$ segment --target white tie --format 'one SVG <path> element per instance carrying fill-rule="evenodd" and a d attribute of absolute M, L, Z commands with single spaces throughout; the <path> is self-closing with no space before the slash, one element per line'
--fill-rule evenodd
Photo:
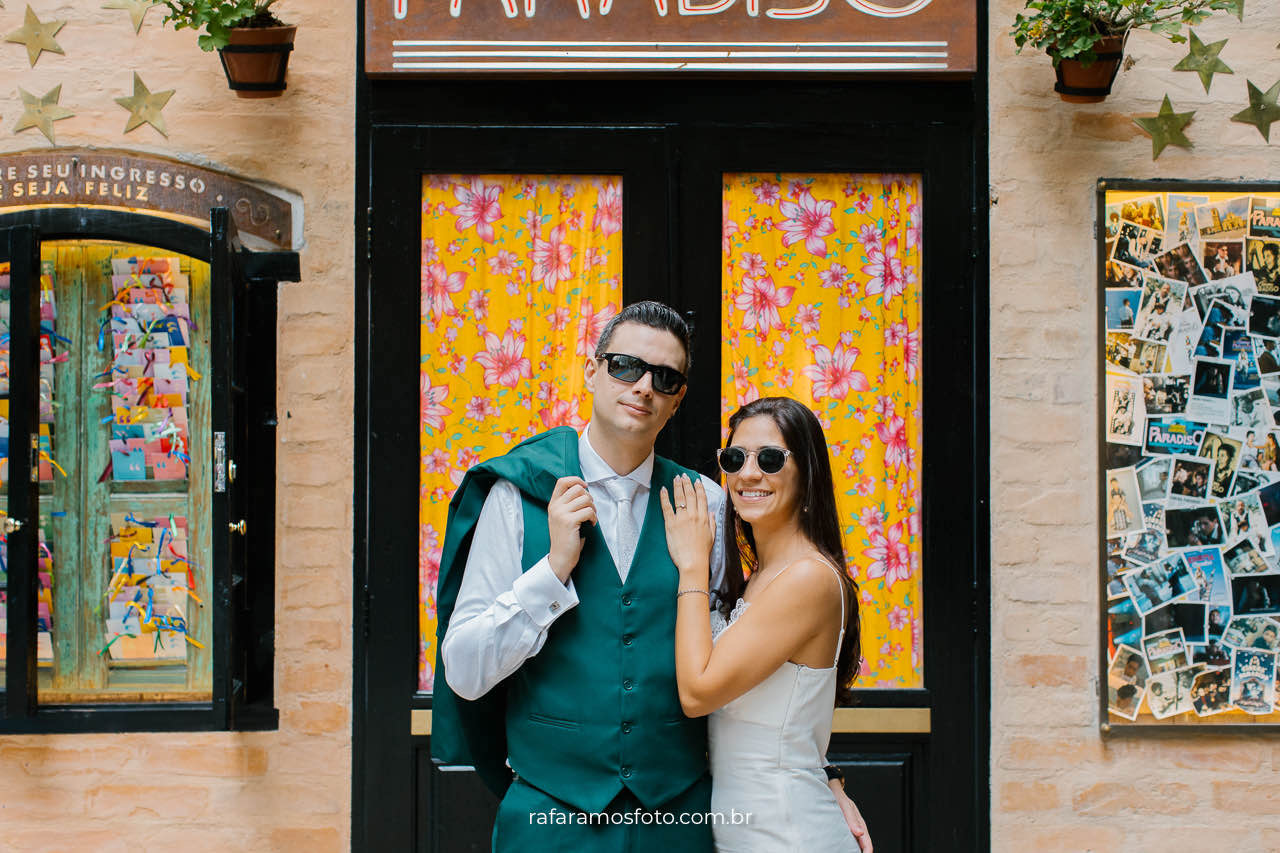
<path fill-rule="evenodd" d="M 635 481 L 624 477 L 618 477 L 609 482 L 608 491 L 615 501 L 615 508 L 613 553 L 621 581 L 626 579 L 639 535 L 632 512 L 632 503 L 639 484 Z"/>

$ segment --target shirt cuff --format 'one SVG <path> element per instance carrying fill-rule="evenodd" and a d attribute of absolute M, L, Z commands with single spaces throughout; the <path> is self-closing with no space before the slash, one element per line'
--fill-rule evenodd
<path fill-rule="evenodd" d="M 545 628 L 558 617 L 579 603 L 571 578 L 567 584 L 562 584 L 550 566 L 548 557 L 543 557 L 513 583 L 513 591 L 517 602 L 539 629 Z"/>

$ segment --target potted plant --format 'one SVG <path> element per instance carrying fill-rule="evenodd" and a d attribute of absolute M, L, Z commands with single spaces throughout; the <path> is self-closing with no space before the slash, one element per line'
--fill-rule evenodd
<path fill-rule="evenodd" d="M 289 54 L 293 48 L 296 26 L 284 24 L 269 10 L 276 0 L 159 0 L 169 10 L 164 20 L 176 29 L 190 28 L 205 31 L 198 38 L 198 44 L 205 51 L 218 50 L 229 85 L 241 98 L 277 97 L 284 91 Z"/>
<path fill-rule="evenodd" d="M 1020 52 L 1025 45 L 1044 50 L 1052 60 L 1058 79 L 1055 89 L 1065 102 L 1090 103 L 1105 100 L 1123 59 L 1123 48 L 1129 32 L 1134 29 L 1147 29 L 1176 42 L 1185 42 L 1182 27 L 1197 24 L 1215 11 L 1241 12 L 1243 0 L 1028 0 L 1025 9 L 1029 14 L 1017 13 L 1011 33 Z"/>

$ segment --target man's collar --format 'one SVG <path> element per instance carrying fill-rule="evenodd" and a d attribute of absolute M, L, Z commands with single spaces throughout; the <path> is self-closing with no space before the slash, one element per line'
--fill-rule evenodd
<path fill-rule="evenodd" d="M 579 459 L 583 477 L 588 483 L 596 483 L 619 477 L 624 477 L 633 480 L 643 487 L 648 488 L 651 480 L 655 456 L 652 450 L 643 462 L 632 471 L 625 474 L 618 473 L 601 457 L 591 445 L 587 437 L 590 429 L 590 422 L 579 437 Z"/>

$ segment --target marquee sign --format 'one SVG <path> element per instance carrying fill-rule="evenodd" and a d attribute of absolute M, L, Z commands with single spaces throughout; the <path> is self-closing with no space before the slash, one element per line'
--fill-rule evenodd
<path fill-rule="evenodd" d="M 227 207 L 240 233 L 253 234 L 280 248 L 293 247 L 292 203 L 261 188 L 217 171 L 165 158 L 117 150 L 59 149 L 0 156 L 0 208 L 42 205 L 88 205 L 157 211 L 207 222 L 211 207 Z"/>
<path fill-rule="evenodd" d="M 367 0 L 365 71 L 374 76 L 493 73 L 548 74 L 571 72 L 652 73 L 756 72 L 971 74 L 976 70 L 977 21 L 975 0 L 615 0 L 552 0 L 375 0 Z"/>

